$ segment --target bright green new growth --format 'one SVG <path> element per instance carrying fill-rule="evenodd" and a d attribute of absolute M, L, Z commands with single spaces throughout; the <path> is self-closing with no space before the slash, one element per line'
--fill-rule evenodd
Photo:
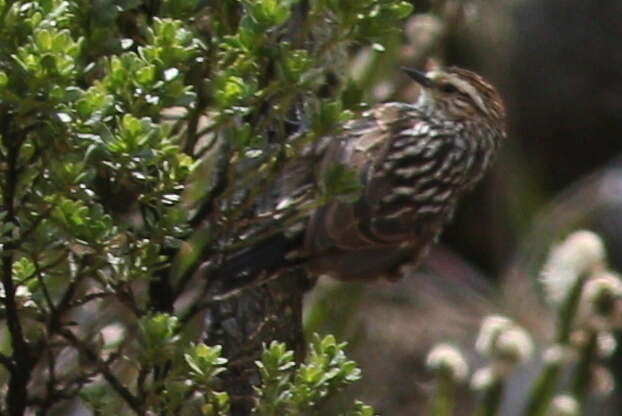
<path fill-rule="evenodd" d="M 337 343 L 331 335 L 321 338 L 316 334 L 309 348 L 309 352 L 304 362 L 299 365 L 295 363 L 292 351 L 288 351 L 283 343 L 274 342 L 265 348 L 261 360 L 256 363 L 259 368 L 262 381 L 262 385 L 257 388 L 258 403 L 253 413 L 260 416 L 279 415 L 300 415 L 318 408 L 321 403 L 347 385 L 357 381 L 361 378 L 360 370 L 353 361 L 347 359 L 344 352 L 345 343 Z M 373 415 L 373 410 L 367 406 L 356 402 L 349 414 L 354 415 Z"/>

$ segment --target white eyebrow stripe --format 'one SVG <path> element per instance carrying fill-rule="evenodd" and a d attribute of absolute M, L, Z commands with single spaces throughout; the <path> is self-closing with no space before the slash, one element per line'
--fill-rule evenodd
<path fill-rule="evenodd" d="M 461 91 L 469 95 L 478 107 L 487 115 L 487 110 L 482 99 L 480 95 L 474 87 L 469 83 L 465 81 L 456 78 L 452 78 L 452 83 Z"/>
<path fill-rule="evenodd" d="M 442 72 L 435 71 L 431 71 L 426 74 L 427 77 L 435 81 L 444 78 L 449 81 L 460 91 L 468 95 L 474 102 L 480 110 L 486 114 L 489 114 L 483 100 L 476 88 L 473 87 L 470 83 L 450 74 L 448 74 L 444 77 Z"/>

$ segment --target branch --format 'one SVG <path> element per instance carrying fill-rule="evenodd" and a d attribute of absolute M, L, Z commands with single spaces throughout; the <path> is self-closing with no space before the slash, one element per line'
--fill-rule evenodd
<path fill-rule="evenodd" d="M 89 348 L 85 343 L 80 340 L 69 330 L 62 328 L 58 328 L 56 333 L 58 333 L 67 340 L 81 353 L 90 361 L 95 364 L 100 373 L 109 384 L 123 399 L 134 412 L 139 415 L 143 414 L 142 407 L 143 403 L 127 389 L 124 387 L 122 382 L 113 374 L 106 362 L 102 361 L 98 354 Z"/>
<path fill-rule="evenodd" d="M 0 354 L 0 364 L 2 365 L 10 372 L 14 371 L 13 368 L 14 368 L 14 364 L 11 359 L 7 356 L 1 353 Z"/>
<path fill-rule="evenodd" d="M 7 317 L 7 325 L 10 335 L 10 340 L 13 353 L 14 365 L 10 366 L 12 370 L 7 395 L 7 404 L 10 415 L 22 415 L 26 409 L 28 392 L 27 387 L 31 373 L 37 361 L 31 354 L 30 347 L 24 336 L 23 330 L 18 311 L 18 306 L 15 295 L 16 290 L 13 280 L 13 268 L 15 252 L 17 248 L 17 242 L 10 240 L 5 246 L 6 253 L 2 259 L 2 282 L 5 292 L 3 300 Z M 16 216 L 16 195 L 19 172 L 18 160 L 21 147 L 26 139 L 27 130 L 23 130 L 16 133 L 12 131 L 13 116 L 9 113 L 5 113 L 0 123 L 2 127 L 1 136 L 8 153 L 6 163 L 7 167 L 3 191 L 3 199 L 7 214 L 6 221 L 17 226 L 18 222 Z"/>

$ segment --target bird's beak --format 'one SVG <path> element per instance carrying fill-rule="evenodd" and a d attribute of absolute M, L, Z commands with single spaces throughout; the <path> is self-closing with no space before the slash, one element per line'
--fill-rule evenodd
<path fill-rule="evenodd" d="M 425 73 L 420 71 L 413 68 L 410 68 L 402 67 L 402 70 L 412 79 L 424 87 L 428 87 L 428 88 L 432 86 L 432 81 L 427 77 Z"/>

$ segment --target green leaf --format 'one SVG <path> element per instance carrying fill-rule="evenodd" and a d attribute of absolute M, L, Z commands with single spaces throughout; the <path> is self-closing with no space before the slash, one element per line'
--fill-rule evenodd
<path fill-rule="evenodd" d="M 252 95 L 255 91 L 254 84 L 235 75 L 226 75 L 214 81 L 216 89 L 214 96 L 217 102 L 221 107 L 226 108 L 241 104 L 241 102 Z"/>
<path fill-rule="evenodd" d="M 222 347 L 218 346 L 211 347 L 204 344 L 199 344 L 191 347 L 188 353 L 184 355 L 186 362 L 197 379 L 199 379 L 203 384 L 208 385 L 212 382 L 213 377 L 226 370 L 222 366 L 227 363 L 227 360 L 221 356 Z"/>
<path fill-rule="evenodd" d="M 352 117 L 352 113 L 348 110 L 343 110 L 343 105 L 340 101 L 328 100 L 320 101 L 319 109 L 312 116 L 311 125 L 312 129 L 317 136 L 324 136 L 333 132 L 337 129 L 342 126 L 345 121 Z"/>
<path fill-rule="evenodd" d="M 23 257 L 13 263 L 13 276 L 15 280 L 20 281 L 28 279 L 34 276 L 36 269 L 34 264 L 29 258 Z"/>
<path fill-rule="evenodd" d="M 399 19 L 403 19 L 410 16 L 413 12 L 414 10 L 414 6 L 409 2 L 405 1 L 401 1 L 396 4 L 393 7 L 395 14 Z"/>
<path fill-rule="evenodd" d="M 372 407 L 363 403 L 359 401 L 355 401 L 355 402 L 350 410 L 343 415 L 344 416 L 374 416 L 374 411 Z"/>
<path fill-rule="evenodd" d="M 321 178 L 320 182 L 321 198 L 326 201 L 330 200 L 334 198 L 344 202 L 355 202 L 359 197 L 363 187 L 355 171 L 349 169 L 342 164 L 336 164 L 326 170 Z"/>
<path fill-rule="evenodd" d="M 290 51 L 286 50 L 284 53 L 284 58 L 283 71 L 286 78 L 292 82 L 297 83 L 302 83 L 304 74 L 312 67 L 313 62 L 307 50 L 296 50 Z"/>
<path fill-rule="evenodd" d="M 146 85 L 153 83 L 155 79 L 155 73 L 156 69 L 154 65 L 147 65 L 143 67 L 138 69 L 135 74 L 137 80 L 139 84 Z"/>
<path fill-rule="evenodd" d="M 176 332 L 179 328 L 179 323 L 177 317 L 162 313 L 144 316 L 139 322 L 139 340 L 143 348 L 141 352 L 143 360 L 147 363 L 153 364 L 170 358 L 179 337 Z"/>
<path fill-rule="evenodd" d="M 253 1 L 249 0 L 243 0 L 243 3 L 254 22 L 258 25 L 258 29 L 282 24 L 289 18 L 291 7 L 299 0 L 257 0 Z"/>
<path fill-rule="evenodd" d="M 0 89 L 3 89 L 8 83 L 8 77 L 5 71 L 0 71 Z"/>

